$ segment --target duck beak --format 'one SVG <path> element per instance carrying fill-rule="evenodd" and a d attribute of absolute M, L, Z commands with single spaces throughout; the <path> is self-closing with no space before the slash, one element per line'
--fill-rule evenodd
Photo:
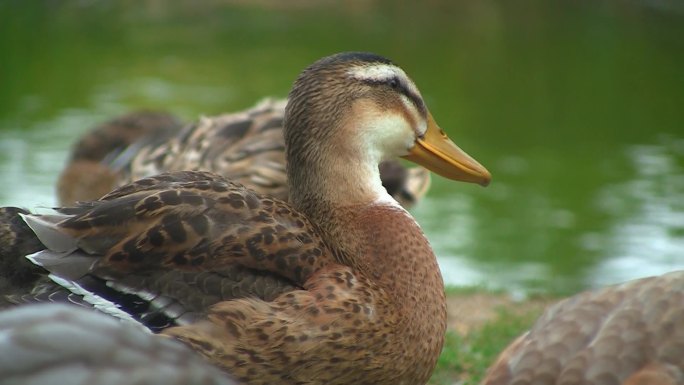
<path fill-rule="evenodd" d="M 480 184 L 487 187 L 491 180 L 491 175 L 484 167 L 453 143 L 442 129 L 437 124 L 430 113 L 428 111 L 428 127 L 423 137 L 417 139 L 415 144 L 403 158 L 416 163 L 446 178 L 454 180 Z"/>

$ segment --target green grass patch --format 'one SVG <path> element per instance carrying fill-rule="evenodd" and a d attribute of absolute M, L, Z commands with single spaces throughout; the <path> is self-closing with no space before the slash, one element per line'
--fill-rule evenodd
<path fill-rule="evenodd" d="M 484 375 L 487 369 L 494 361 L 502 350 L 516 337 L 528 329 L 540 314 L 536 311 L 531 311 L 522 315 L 514 312 L 510 308 L 497 309 L 497 318 L 493 321 L 486 323 L 466 336 L 462 336 L 452 331 L 447 332 L 444 348 L 430 382 L 433 385 L 449 385 L 458 384 L 471 385 L 478 384 Z"/>
<path fill-rule="evenodd" d="M 502 289 L 497 289 L 489 288 L 485 286 L 481 285 L 460 286 L 452 285 L 445 285 L 445 292 L 447 296 L 458 295 L 462 295 L 483 294 L 503 294 L 507 292 Z"/>

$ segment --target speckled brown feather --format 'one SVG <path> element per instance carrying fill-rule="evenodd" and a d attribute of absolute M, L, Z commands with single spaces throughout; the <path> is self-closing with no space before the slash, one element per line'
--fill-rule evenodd
<path fill-rule="evenodd" d="M 214 174 L 199 172 L 180 172 L 143 179 L 112 192 L 99 201 L 85 202 L 74 208 L 65 208 L 60 211 L 70 216 L 59 227 L 65 236 L 80 239 L 79 243 L 95 259 L 100 258 L 92 274 L 106 280 L 116 280 L 125 291 L 154 293 L 177 301 L 185 311 L 202 315 L 209 306 L 219 301 L 250 296 L 271 300 L 281 293 L 301 285 L 301 278 L 308 275 L 325 247 L 319 239 L 306 232 L 310 226 L 307 220 L 285 203 L 257 194 Z M 8 230 L 3 233 L 2 277 L 7 287 L 3 290 L 4 300 L 13 303 L 67 299 L 72 302 L 77 300 L 72 296 L 66 297 L 62 289 L 53 284 L 54 293 L 48 293 L 43 283 L 46 271 L 28 262 L 23 256 L 42 249 L 41 243 L 20 217 L 10 208 L 2 208 L 7 217 L 1 224 Z M 282 272 L 282 276 L 267 274 L 269 268 Z M 102 295 L 101 288 L 88 284 L 88 288 Z M 122 305 L 122 299 L 109 298 Z M 17 249 L 15 244 L 28 246 Z"/>
<path fill-rule="evenodd" d="M 596 384 L 649 385 L 684 384 L 684 272 L 680 271 L 656 277 L 647 278 L 580 294 L 553 305 L 544 313 L 529 332 L 519 338 L 505 350 L 488 372 L 484 385 L 572 384 L 592 385 Z"/>
<path fill-rule="evenodd" d="M 97 294 L 107 295 L 106 280 L 127 293 L 152 293 L 155 298 L 161 296 L 180 305 L 173 313 L 190 320 L 204 314 L 208 307 L 220 301 L 246 297 L 254 297 L 269 300 L 301 286 L 314 270 L 331 263 L 331 253 L 308 220 L 286 203 L 254 192 L 214 174 L 203 172 L 176 172 L 143 179 L 114 191 L 97 201 L 80 203 L 77 207 L 58 209 L 65 217 L 45 217 L 65 238 L 78 239 L 79 255 L 90 255 L 95 265 L 86 268 L 91 275 L 105 281 L 101 283 L 76 276 L 76 282 Z M 45 270 L 26 262 L 22 255 L 39 250 L 43 247 L 33 233 L 15 212 L 5 208 L 12 221 L 5 223 L 24 231 L 7 232 L 15 240 L 20 237 L 33 241 L 31 249 L 22 248 L 26 253 L 14 252 L 6 265 L 27 266 L 32 280 L 5 292 L 5 299 L 12 303 L 53 300 L 83 303 L 55 285 L 43 286 L 41 277 L 45 277 Z M 49 269 L 58 276 L 70 276 L 68 270 L 73 262 Z M 170 321 L 148 325 L 156 330 L 173 324 L 175 316 Z M 16 279 L 15 269 L 4 268 L 8 278 Z M 122 298 L 107 298 L 127 307 Z"/>
<path fill-rule="evenodd" d="M 214 174 L 203 172 L 176 172 L 146 178 L 108 194 L 100 200 L 77 208 L 61 210 L 73 216 L 59 223 L 59 228 L 66 234 L 78 239 L 81 246 L 92 254 L 100 256 L 94 271 L 110 271 L 122 274 L 166 269 L 194 271 L 201 270 L 219 270 L 231 265 L 239 265 L 275 273 L 299 285 L 315 270 L 329 263 L 322 255 L 329 254 L 327 247 L 317 235 L 308 219 L 284 202 L 254 192 Z"/>
<path fill-rule="evenodd" d="M 365 245 L 356 251 L 367 256 L 354 267 L 333 264 L 316 272 L 303 286 L 303 290 L 296 290 L 282 295 L 270 303 L 253 299 L 219 303 L 210 309 L 208 320 L 196 325 L 168 329 L 164 332 L 184 341 L 216 364 L 227 369 L 238 379 L 254 384 L 352 384 L 425 384 L 431 373 L 434 362 L 441 349 L 446 317 L 443 287 L 436 263 L 425 251 L 427 240 L 423 237 L 396 237 L 387 234 L 413 233 L 410 229 L 420 231 L 414 221 L 399 208 L 379 206 L 377 207 L 340 209 L 336 217 L 355 224 L 354 228 L 347 228 L 349 239 L 357 237 L 354 244 Z M 407 254 L 416 257 L 410 260 L 400 256 Z M 386 229 L 379 232 L 377 224 Z M 434 308 L 434 302 L 442 304 Z"/>

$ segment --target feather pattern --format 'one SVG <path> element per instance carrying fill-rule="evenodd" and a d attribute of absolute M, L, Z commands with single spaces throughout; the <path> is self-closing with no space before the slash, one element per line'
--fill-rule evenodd
<path fill-rule="evenodd" d="M 482 385 L 528 385 L 541 383 L 598 385 L 603 384 L 646 385 L 651 384 L 673 385 L 684 384 L 684 295 L 684 272 L 678 271 L 655 277 L 646 278 L 579 294 L 549 307 L 530 330 L 506 348 L 489 371 Z"/>
<path fill-rule="evenodd" d="M 176 172 L 142 179 L 111 192 L 100 200 L 81 204 L 75 207 L 59 209 L 60 214 L 45 216 L 25 215 L 24 219 L 47 248 L 30 256 L 31 260 L 54 275 L 73 280 L 77 286 L 79 279 L 89 274 L 111 282 L 108 286 L 124 293 L 138 295 L 176 323 L 184 313 L 203 314 L 209 306 L 220 301 L 250 296 L 270 300 L 282 293 L 302 286 L 314 271 L 332 262 L 330 250 L 320 237 L 310 231 L 314 226 L 302 215 L 285 202 L 255 193 L 218 175 L 204 172 Z M 159 297 L 178 303 L 177 307 L 161 306 Z M 142 321 L 149 309 L 138 315 Z"/>

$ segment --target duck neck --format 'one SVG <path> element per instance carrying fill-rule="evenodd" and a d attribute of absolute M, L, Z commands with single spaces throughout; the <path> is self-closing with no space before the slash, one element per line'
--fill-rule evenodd
<path fill-rule="evenodd" d="M 381 202 L 390 204 L 394 201 L 381 184 L 380 174 L 376 163 L 369 166 L 368 162 L 360 162 L 335 156 L 336 162 L 327 162 L 322 159 L 299 166 L 294 169 L 305 171 L 296 175 L 288 174 L 290 197 L 290 201 L 300 210 L 306 213 L 315 220 L 327 218 L 331 209 L 343 202 L 347 206 L 362 205 L 367 205 Z"/>
<path fill-rule="evenodd" d="M 305 82 L 299 87 L 294 87 L 286 108 L 284 124 L 284 135 L 286 144 L 287 174 L 290 201 L 300 210 L 315 220 L 326 219 L 332 207 L 342 202 L 346 205 L 363 205 L 378 201 L 387 202 L 394 202 L 382 185 L 378 166 L 383 156 L 370 132 L 375 130 L 360 127 L 358 120 L 351 118 L 369 114 L 361 105 L 339 99 L 343 96 L 318 95 L 318 98 L 336 98 L 335 109 L 324 109 L 319 105 L 323 102 L 314 97 L 298 95 L 310 84 Z"/>
<path fill-rule="evenodd" d="M 288 162 L 288 173 L 290 200 L 299 211 L 304 213 L 321 228 L 323 236 L 331 247 L 338 252 L 340 261 L 353 267 L 363 267 L 365 271 L 377 269 L 373 274 L 385 277 L 388 268 L 398 266 L 387 259 L 412 261 L 415 257 L 405 252 L 387 254 L 381 251 L 387 246 L 375 241 L 381 239 L 390 245 L 397 236 L 405 236 L 420 239 L 426 258 L 434 260 L 434 255 L 421 230 L 413 218 L 390 196 L 382 185 L 378 165 L 380 159 L 375 159 L 372 153 L 366 153 L 362 159 L 356 151 L 351 157 L 344 149 L 337 147 L 309 153 L 316 156 L 305 157 L 301 154 Z M 394 223 L 406 224 L 395 231 L 387 231 L 387 225 L 394 229 Z M 393 285 L 392 279 L 388 279 L 388 285 Z M 372 234 L 370 239 L 365 238 L 368 234 Z M 379 245 L 380 249 L 373 249 Z"/>

